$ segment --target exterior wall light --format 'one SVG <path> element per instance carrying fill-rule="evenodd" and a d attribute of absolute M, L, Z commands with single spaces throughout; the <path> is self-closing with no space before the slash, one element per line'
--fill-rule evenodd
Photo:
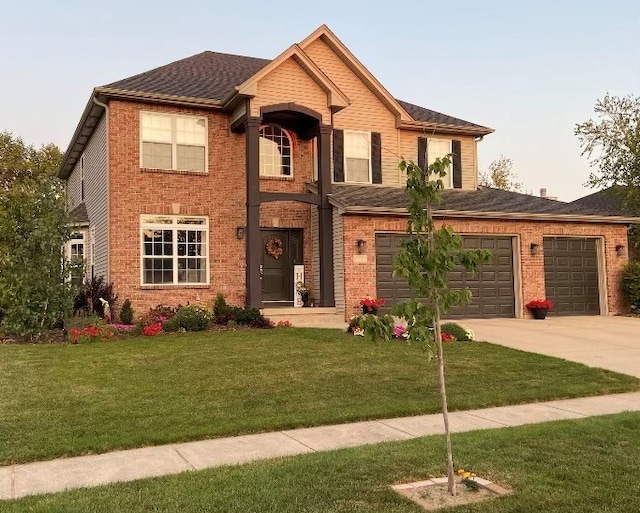
<path fill-rule="evenodd" d="M 530 245 L 530 253 L 532 256 L 536 256 L 540 254 L 541 252 L 541 247 L 539 244 L 535 243 L 532 242 Z"/>
<path fill-rule="evenodd" d="M 364 254 L 366 251 L 366 241 L 362 239 L 358 239 L 356 243 L 359 255 L 360 254 Z"/>
<path fill-rule="evenodd" d="M 239 241 L 240 240 L 244 239 L 245 235 L 245 227 L 237 227 L 236 230 L 236 237 Z"/>
<path fill-rule="evenodd" d="M 618 245 L 616 245 L 615 249 L 617 256 L 621 257 L 625 255 L 625 246 L 620 244 Z"/>

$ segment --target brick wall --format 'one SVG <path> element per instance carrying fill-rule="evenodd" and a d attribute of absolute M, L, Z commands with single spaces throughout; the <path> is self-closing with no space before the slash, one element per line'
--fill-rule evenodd
<path fill-rule="evenodd" d="M 445 222 L 460 234 L 477 234 L 518 236 L 521 274 L 521 291 L 516 291 L 516 297 L 521 292 L 522 304 L 532 299 L 545 297 L 544 266 L 544 258 L 542 254 L 535 256 L 530 255 L 530 245 L 533 241 L 542 247 L 543 236 L 567 236 L 602 237 L 604 241 L 604 253 L 606 269 L 606 291 L 609 314 L 619 313 L 623 307 L 620 289 L 620 275 L 628 258 L 616 256 L 615 246 L 621 244 L 626 245 L 626 226 L 612 224 L 491 220 L 456 219 Z M 376 294 L 376 269 L 375 232 L 388 232 L 405 233 L 407 218 L 344 215 L 343 219 L 344 234 L 345 295 L 347 316 L 358 313 L 360 300 L 363 296 Z M 356 244 L 357 239 L 365 239 L 367 263 L 354 263 L 353 258 L 358 252 Z M 516 315 L 529 316 L 528 311 L 523 307 Z M 443 225 L 443 221 L 436 221 L 437 228 Z"/>
<path fill-rule="evenodd" d="M 231 133 L 227 114 L 198 109 L 178 108 L 131 102 L 112 101 L 109 109 L 110 121 L 109 147 L 110 155 L 109 187 L 111 196 L 109 219 L 110 241 L 110 280 L 114 282 L 120 305 L 126 298 L 130 299 L 136 312 L 141 313 L 158 304 L 176 305 L 196 302 L 211 306 L 218 292 L 223 293 L 230 304 L 243 304 L 245 291 L 245 240 L 236 239 L 236 227 L 246 226 L 245 161 L 245 135 Z M 185 215 L 209 216 L 210 286 L 141 286 L 140 214 L 172 214 L 177 213 Z M 140 139 L 139 114 L 141 110 L 204 116 L 208 118 L 208 175 L 140 169 Z M 261 205 L 261 227 L 273 227 L 275 220 L 279 227 L 302 228 L 304 232 L 304 258 L 308 279 L 312 281 L 312 249 L 310 213 L 312 206 L 293 202 L 274 202 Z M 266 191 L 303 193 L 312 176 L 311 142 L 299 140 L 293 135 L 293 179 L 269 178 L 261 179 L 261 190 Z"/>

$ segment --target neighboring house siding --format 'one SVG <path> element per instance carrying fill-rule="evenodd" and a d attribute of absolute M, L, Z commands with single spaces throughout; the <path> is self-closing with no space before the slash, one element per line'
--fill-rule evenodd
<path fill-rule="evenodd" d="M 517 220 L 479 219 L 447 219 L 446 224 L 461 234 L 480 234 L 488 236 L 515 236 L 519 242 L 519 247 L 515 254 L 520 256 L 520 261 L 515 263 L 514 270 L 521 269 L 521 274 L 515 282 L 520 284 L 520 289 L 515 291 L 522 305 L 533 299 L 545 297 L 544 255 L 531 255 L 530 244 L 537 243 L 542 247 L 544 237 L 562 236 L 595 237 L 603 238 L 604 244 L 604 260 L 602 264 L 605 271 L 608 312 L 611 316 L 624 310 L 623 301 L 619 285 L 623 268 L 627 262 L 627 258 L 617 256 L 615 249 L 618 244 L 626 244 L 626 226 L 622 225 L 592 223 L 542 222 Z M 376 294 L 376 266 L 375 233 L 406 233 L 406 217 L 386 217 L 345 215 L 336 217 L 342 221 L 339 240 L 343 240 L 344 268 L 340 270 L 340 277 L 344 271 L 346 316 L 357 313 L 360 307 L 359 302 L 362 296 Z M 353 262 L 353 257 L 357 252 L 357 247 L 352 242 L 360 238 L 365 239 L 367 259 L 366 265 Z M 523 305 L 515 315 L 521 317 L 529 315 Z M 436 227 L 442 226 L 443 220 L 436 220 Z"/>
<path fill-rule="evenodd" d="M 107 270 L 107 180 L 106 116 L 103 116 L 94 131 L 82 155 L 78 160 L 67 181 L 68 207 L 72 209 L 82 202 L 82 174 L 81 167 L 84 159 L 84 199 L 91 227 L 95 233 L 94 256 L 94 276 L 106 276 Z M 90 240 L 86 240 L 86 255 L 89 260 Z M 87 269 L 88 276 L 92 270 Z"/>
<path fill-rule="evenodd" d="M 331 121 L 331 115 L 328 105 L 327 94 L 320 87 L 293 59 L 289 58 L 258 82 L 258 94 L 251 102 L 252 116 L 259 116 L 261 106 L 293 102 L 311 109 L 321 114 L 323 118 L 323 123 L 329 125 Z"/>
<path fill-rule="evenodd" d="M 334 114 L 333 121 L 334 128 L 346 130 L 361 130 L 381 133 L 382 157 L 382 180 L 385 185 L 399 185 L 398 159 L 399 151 L 395 116 L 334 52 L 326 43 L 318 39 L 305 48 L 305 51 L 317 65 L 350 100 L 350 105 L 344 109 Z"/>
<path fill-rule="evenodd" d="M 96 277 L 103 276 L 108 279 L 107 258 L 108 253 L 107 222 L 108 203 L 107 192 L 107 127 L 106 116 L 103 115 L 84 152 L 84 161 L 85 177 L 84 181 L 85 201 L 90 222 L 90 226 L 95 230 L 94 255 L 94 273 Z"/>

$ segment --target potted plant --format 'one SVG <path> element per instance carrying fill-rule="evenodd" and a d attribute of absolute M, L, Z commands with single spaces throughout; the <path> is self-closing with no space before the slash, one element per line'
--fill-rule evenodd
<path fill-rule="evenodd" d="M 362 306 L 362 310 L 363 314 L 371 314 L 376 315 L 380 307 L 381 307 L 385 304 L 385 300 L 381 298 L 379 299 L 368 296 L 361 300 L 360 305 Z"/>
<path fill-rule="evenodd" d="M 545 319 L 548 311 L 552 310 L 554 305 L 552 301 L 545 299 L 536 299 L 529 302 L 525 305 L 531 312 L 534 319 L 538 319 L 541 320 Z"/>
<path fill-rule="evenodd" d="M 302 300 L 304 307 L 310 307 L 310 293 L 311 293 L 310 289 L 306 286 L 304 282 L 300 281 L 296 283 L 296 289 Z"/>

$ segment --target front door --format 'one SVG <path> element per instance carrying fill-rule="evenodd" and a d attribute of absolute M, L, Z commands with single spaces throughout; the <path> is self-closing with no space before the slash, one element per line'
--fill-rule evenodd
<path fill-rule="evenodd" d="M 297 229 L 261 229 L 262 243 L 262 296 L 263 302 L 293 303 L 294 297 L 293 269 L 295 265 L 303 263 L 302 254 L 302 229 Z"/>

